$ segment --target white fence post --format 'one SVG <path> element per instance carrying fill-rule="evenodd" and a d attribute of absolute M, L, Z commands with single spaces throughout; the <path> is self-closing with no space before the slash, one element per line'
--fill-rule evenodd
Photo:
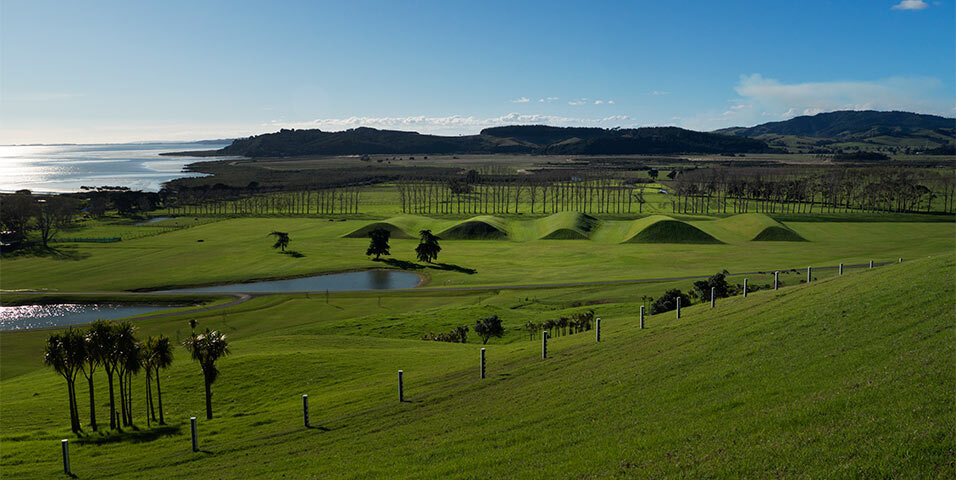
<path fill-rule="evenodd" d="M 190 417 L 191 428 L 192 448 L 193 452 L 199 452 L 198 444 L 197 429 L 197 424 L 196 417 Z"/>
<path fill-rule="evenodd" d="M 69 454 L 69 440 L 64 438 L 61 442 L 63 462 L 64 473 L 68 475 L 72 475 L 71 470 Z"/>
<path fill-rule="evenodd" d="M 644 329 L 645 327 L 644 323 L 645 317 L 645 307 L 642 305 L 640 308 L 640 329 Z"/>
<path fill-rule="evenodd" d="M 744 280 L 743 289 L 743 297 L 746 298 L 748 293 L 748 279 L 745 278 Z"/>
<path fill-rule="evenodd" d="M 596 320 L 596 342 L 600 342 L 601 338 L 601 319 L 599 316 Z"/>
<path fill-rule="evenodd" d="M 308 395 L 303 393 L 302 398 L 303 405 L 304 425 L 306 428 L 310 428 L 309 410 Z"/>
<path fill-rule="evenodd" d="M 779 271 L 775 271 L 774 274 L 774 290 L 778 290 L 779 286 Z"/>
<path fill-rule="evenodd" d="M 841 263 L 839 265 L 839 275 L 841 275 L 842 276 L 844 272 L 844 265 L 845 264 Z"/>
<path fill-rule="evenodd" d="M 398 370 L 398 389 L 400 403 L 404 401 L 403 378 L 403 370 Z"/>
<path fill-rule="evenodd" d="M 480 378 L 482 379 L 486 378 L 486 349 L 481 347 L 480 352 Z"/>

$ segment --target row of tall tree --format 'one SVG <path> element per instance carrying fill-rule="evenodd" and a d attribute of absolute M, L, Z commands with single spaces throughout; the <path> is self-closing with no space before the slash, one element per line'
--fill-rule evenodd
<path fill-rule="evenodd" d="M 133 406 L 133 377 L 144 372 L 146 413 L 147 426 L 157 421 L 156 411 L 158 410 L 158 424 L 165 424 L 162 396 L 160 372 L 173 364 L 174 348 L 169 338 L 163 335 L 149 337 L 142 341 L 136 338 L 134 325 L 128 321 L 119 323 L 97 320 L 84 329 L 74 328 L 51 334 L 46 340 L 43 362 L 66 380 L 71 430 L 76 434 L 82 430 L 76 384 L 77 377 L 82 374 L 88 383 L 90 426 L 93 431 L 99 430 L 96 412 L 94 378 L 97 370 L 105 373 L 108 386 L 110 430 L 120 430 L 134 425 Z M 193 359 L 199 363 L 204 377 L 207 419 L 212 419 L 211 386 L 218 376 L 217 360 L 230 352 L 224 334 L 207 329 L 202 333 L 193 332 L 183 344 Z M 156 389 L 155 403 L 153 393 L 154 381 Z"/>
<path fill-rule="evenodd" d="M 217 195 L 210 194 L 210 190 L 192 189 L 184 190 L 167 199 L 166 204 L 170 214 L 177 215 L 338 215 L 359 213 L 360 199 L 360 187 L 346 187 L 259 194 L 252 190 L 229 190 L 229 194 Z"/>
<path fill-rule="evenodd" d="M 444 181 L 403 180 L 396 182 L 402 213 L 431 214 L 501 214 L 522 213 L 522 207 L 527 208 L 527 213 L 549 214 L 564 211 L 576 211 L 586 213 L 641 213 L 644 201 L 644 184 L 627 183 L 616 177 L 583 179 L 574 175 L 567 179 L 556 181 L 533 178 L 517 179 L 505 177 L 500 182 L 486 177 L 481 183 L 468 183 L 462 180 Z"/>
<path fill-rule="evenodd" d="M 160 424 L 164 424 L 160 378 L 160 371 L 170 366 L 173 360 L 173 347 L 166 336 L 150 337 L 141 342 L 134 337 L 135 328 L 131 322 L 114 323 L 98 320 L 85 329 L 72 328 L 49 336 L 45 346 L 44 363 L 52 368 L 66 380 L 69 399 L 70 422 L 72 431 L 77 434 L 81 429 L 78 403 L 76 397 L 76 378 L 81 373 L 87 379 L 89 398 L 90 426 L 94 432 L 98 430 L 94 383 L 94 376 L 97 370 L 105 372 L 109 388 L 110 411 L 109 416 L 110 429 L 119 430 L 133 424 L 133 412 L 132 377 L 141 371 L 145 371 L 146 383 L 147 423 L 156 420 L 152 391 L 152 383 L 155 376 Z M 119 390 L 119 409 L 117 412 L 115 386 L 118 382 Z"/>
<path fill-rule="evenodd" d="M 695 214 L 760 212 L 767 213 L 829 213 L 853 211 L 874 212 L 937 212 L 954 213 L 956 206 L 956 174 L 951 170 L 880 167 L 864 168 L 856 167 L 728 168 L 719 167 L 684 171 L 666 184 L 672 197 L 671 204 L 673 212 Z"/>
<path fill-rule="evenodd" d="M 530 340 L 534 340 L 537 335 L 544 331 L 548 332 L 549 336 L 553 337 L 561 335 L 568 335 L 587 331 L 591 330 L 595 317 L 595 313 L 592 309 L 587 311 L 575 313 L 568 317 L 564 316 L 554 319 L 549 319 L 542 322 L 537 322 L 529 321 L 524 325 L 524 329 L 529 333 Z"/>

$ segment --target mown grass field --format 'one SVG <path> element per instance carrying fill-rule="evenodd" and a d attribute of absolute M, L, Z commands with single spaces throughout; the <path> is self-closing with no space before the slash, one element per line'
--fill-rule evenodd
<path fill-rule="evenodd" d="M 685 309 L 680 320 L 672 312 L 649 317 L 644 331 L 637 327 L 639 297 L 659 285 L 621 285 L 566 289 L 398 293 L 340 293 L 330 297 L 282 296 L 258 298 L 227 311 L 199 317 L 200 326 L 226 330 L 233 354 L 220 361 L 221 375 L 214 388 L 215 419 L 202 421 L 202 383 L 199 368 L 180 347 L 162 382 L 169 427 L 146 429 L 141 411 L 136 414 L 137 429 L 120 436 L 92 435 L 71 441 L 73 471 L 81 478 L 607 478 L 658 477 L 952 478 L 956 425 L 952 397 L 956 387 L 953 306 L 956 259 L 950 250 L 944 254 L 769 291 Z M 7 348 L 11 344 L 38 344 L 44 332 L 2 333 L 0 364 L 24 366 L 0 378 L 0 467 L 5 478 L 53 477 L 60 470 L 59 439 L 70 437 L 63 379 L 41 366 L 34 352 Z M 507 335 L 488 344 L 488 379 L 477 379 L 478 343 L 448 344 L 415 340 L 421 330 L 466 323 L 491 312 L 506 320 Z M 551 339 L 549 360 L 540 359 L 540 342 L 528 340 L 518 326 L 524 319 L 543 319 L 591 307 L 603 318 L 603 342 L 594 343 L 593 331 Z M 185 316 L 137 322 L 139 336 L 163 332 L 175 338 L 188 333 Z M 190 452 L 188 416 L 198 415 L 201 453 Z M 302 427 L 301 394 L 310 395 L 312 430 Z M 397 402 L 396 372 L 404 369 L 407 403 Z M 96 386 L 100 419 L 105 419 L 105 379 Z M 79 382 L 80 419 L 88 417 L 85 382 Z M 820 230 L 790 226 L 818 242 L 827 225 Z M 133 407 L 143 409 L 142 386 L 137 385 Z M 157 237 L 195 233 L 200 227 Z"/>
<path fill-rule="evenodd" d="M 430 287 L 553 283 L 705 275 L 720 271 L 742 272 L 866 262 L 871 259 L 889 261 L 901 257 L 910 259 L 952 252 L 956 222 L 806 222 L 788 221 L 784 224 L 807 242 L 755 242 L 720 221 L 682 218 L 724 242 L 717 244 L 664 244 L 608 243 L 625 239 L 634 222 L 609 220 L 587 240 L 531 240 L 530 227 L 523 227 L 528 241 L 498 240 L 443 240 L 439 262 L 476 270 L 474 274 L 419 265 L 417 272 L 428 277 Z M 327 219 L 278 217 L 229 219 L 111 244 L 80 243 L 59 245 L 55 255 L 3 257 L 2 289 L 50 289 L 64 291 L 111 291 L 236 282 L 390 266 L 382 262 L 372 262 L 364 255 L 368 239 L 341 237 L 377 220 L 331 221 Z M 417 239 L 392 239 L 391 259 L 413 261 Z M 271 248 L 273 230 L 290 232 L 290 248 L 303 256 L 283 255 Z M 404 228 L 433 226 L 437 229 L 463 220 L 441 220 L 412 222 Z M 503 219 L 507 224 L 528 223 L 522 220 Z"/>

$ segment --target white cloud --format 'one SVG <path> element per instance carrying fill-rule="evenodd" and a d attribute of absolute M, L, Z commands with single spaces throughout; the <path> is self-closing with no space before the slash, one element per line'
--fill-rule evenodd
<path fill-rule="evenodd" d="M 808 115 L 837 110 L 901 110 L 950 116 L 954 100 L 947 93 L 941 81 L 931 77 L 897 77 L 875 80 L 854 80 L 787 83 L 755 74 L 741 76 L 735 90 L 739 97 L 731 100 L 731 104 L 725 109 L 701 113 L 695 116 L 687 117 L 681 121 L 681 126 L 701 130 L 709 130 L 732 126 L 747 126 L 765 122 L 769 119 L 786 119 L 801 115 Z"/>
<path fill-rule="evenodd" d="M 515 99 L 511 100 L 512 103 L 526 103 L 530 102 L 530 99 L 522 96 L 522 97 Z"/>
<path fill-rule="evenodd" d="M 599 105 L 604 104 L 604 101 L 600 100 L 595 100 L 594 103 L 595 105 Z"/>
<path fill-rule="evenodd" d="M 933 97 L 931 93 L 942 88 L 942 84 L 938 79 L 923 77 L 899 77 L 870 81 L 832 81 L 785 84 L 773 79 L 754 74 L 749 76 L 742 76 L 735 90 L 745 100 L 759 109 L 780 111 L 790 109 L 802 112 L 817 112 L 837 110 L 863 110 L 867 109 L 884 110 L 939 111 L 943 99 Z"/>
<path fill-rule="evenodd" d="M 614 104 L 616 103 L 612 100 L 607 101 L 608 104 Z"/>
<path fill-rule="evenodd" d="M 670 93 L 671 92 L 663 91 L 659 91 L 655 90 L 651 92 L 651 94 L 656 96 L 669 95 Z"/>
<path fill-rule="evenodd" d="M 922 0 L 903 0 L 898 4 L 894 5 L 892 8 L 894 10 L 922 10 L 930 7 L 929 5 Z"/>
<path fill-rule="evenodd" d="M 632 127 L 637 126 L 628 115 L 615 115 L 597 118 L 566 117 L 553 115 L 531 114 L 522 114 L 517 112 L 490 118 L 479 118 L 472 116 L 453 115 L 441 117 L 413 116 L 403 117 L 362 117 L 356 116 L 338 119 L 330 118 L 301 122 L 274 121 L 261 125 L 268 129 L 291 128 L 303 129 L 316 128 L 328 131 L 336 131 L 362 127 L 414 131 L 422 133 L 445 134 L 474 134 L 483 128 L 506 125 L 519 125 L 542 124 L 557 126 L 569 126 Z"/>
<path fill-rule="evenodd" d="M 538 100 L 539 103 L 551 103 L 555 101 L 559 100 L 559 97 L 546 97 Z"/>
<path fill-rule="evenodd" d="M 578 100 L 572 100 L 568 102 L 568 105 L 574 105 L 572 106 L 583 105 L 587 103 L 588 103 L 588 99 L 586 98 L 582 98 Z"/>

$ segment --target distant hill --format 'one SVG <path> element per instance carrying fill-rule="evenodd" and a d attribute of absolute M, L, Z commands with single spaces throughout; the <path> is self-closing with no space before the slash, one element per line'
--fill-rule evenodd
<path fill-rule="evenodd" d="M 762 139 L 774 146 L 787 147 L 792 151 L 817 147 L 827 147 L 834 150 L 862 143 L 864 148 L 892 147 L 914 152 L 932 153 L 949 151 L 950 146 L 956 143 L 956 119 L 939 116 L 896 111 L 887 112 L 873 111 L 836 111 L 809 116 L 801 116 L 784 121 L 767 123 L 750 127 L 735 127 L 718 130 L 714 133 Z"/>
<path fill-rule="evenodd" d="M 495 127 L 482 130 L 479 135 L 459 136 L 424 135 L 414 132 L 383 130 L 363 127 L 339 132 L 326 132 L 319 130 L 287 130 L 234 140 L 232 144 L 214 153 L 218 155 L 238 155 L 250 157 L 286 157 L 310 155 L 403 154 L 525 153 L 544 154 L 660 154 L 683 153 L 758 153 L 775 151 L 763 141 L 737 136 L 692 131 L 674 127 L 660 127 L 629 129 L 615 129 L 538 126 Z"/>
<path fill-rule="evenodd" d="M 930 115 L 896 111 L 889 112 L 871 111 L 836 111 L 809 116 L 800 116 L 784 121 L 767 123 L 748 128 L 736 127 L 714 131 L 718 133 L 755 137 L 764 134 L 791 135 L 822 138 L 890 135 L 897 134 L 907 134 L 924 130 L 947 129 L 951 132 L 956 126 L 956 119 Z"/>

